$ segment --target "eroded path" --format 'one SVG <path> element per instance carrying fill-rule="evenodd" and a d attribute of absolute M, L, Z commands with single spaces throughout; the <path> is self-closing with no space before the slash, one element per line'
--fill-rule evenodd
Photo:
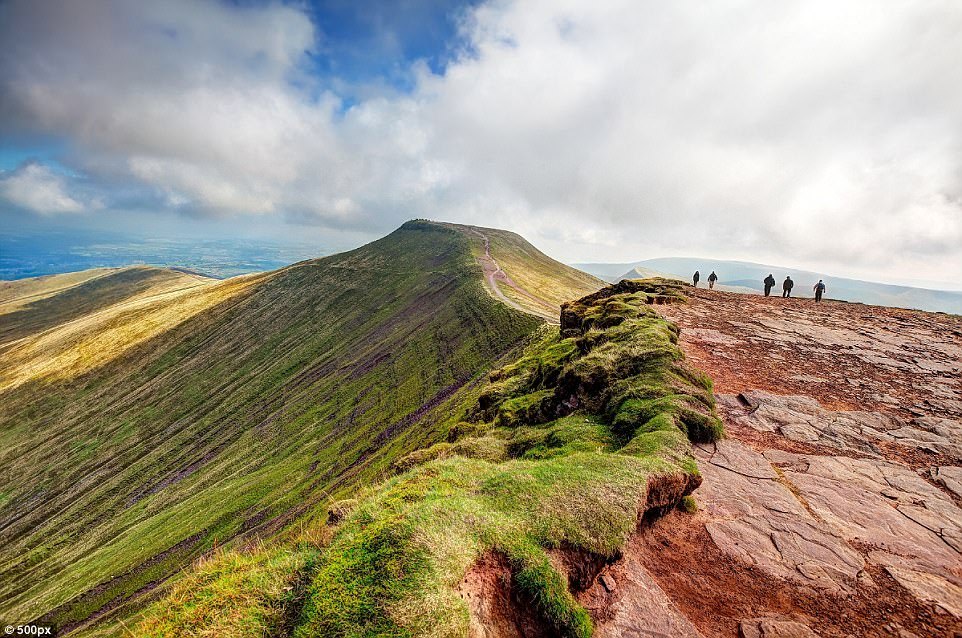
<path fill-rule="evenodd" d="M 675 512 L 646 528 L 637 542 L 636 556 L 674 607 L 707 636 L 954 636 L 962 632 L 962 319 L 946 315 L 842 303 L 759 297 L 696 289 L 689 303 L 658 308 L 682 327 L 681 344 L 688 358 L 712 376 L 729 439 L 697 451 L 704 483 L 695 493 L 701 508 L 694 516 Z"/>
<path fill-rule="evenodd" d="M 484 253 L 479 258 L 483 271 L 486 286 L 493 295 L 503 303 L 517 310 L 538 316 L 551 323 L 558 323 L 557 313 L 551 303 L 536 296 L 516 283 L 501 267 L 491 254 L 490 245 L 490 239 L 482 232 L 475 228 L 471 228 L 472 232 L 482 240 Z M 523 305 L 505 295 L 499 285 L 507 286 L 524 299 L 531 302 Z"/>

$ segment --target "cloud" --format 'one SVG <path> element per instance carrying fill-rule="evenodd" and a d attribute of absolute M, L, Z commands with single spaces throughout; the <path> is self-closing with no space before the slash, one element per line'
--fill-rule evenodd
<path fill-rule="evenodd" d="M 100 185 L 109 207 L 114 191 L 140 189 L 144 201 L 196 215 L 223 217 L 250 215 L 331 228 L 383 232 L 409 217 L 424 216 L 511 227 L 532 237 L 564 259 L 627 260 L 670 254 L 703 254 L 838 269 L 847 274 L 943 279 L 962 277 L 962 41 L 962 13 L 954 0 L 907 0 L 879 10 L 875 2 L 729 0 L 708 5 L 633 0 L 488 2 L 465 10 L 454 52 L 440 73 L 417 61 L 409 67 L 414 87 L 406 93 L 383 87 L 348 108 L 331 88 L 352 78 L 317 78 L 304 54 L 318 51 L 324 26 L 290 5 L 239 6 L 215 2 L 13 2 L 0 5 L 0 135 L 28 132 L 70 140 L 69 166 Z"/>
<path fill-rule="evenodd" d="M 0 199 L 18 208 L 43 215 L 50 215 L 81 212 L 87 207 L 68 193 L 66 180 L 43 165 L 36 163 L 26 163 L 14 171 L 0 173 Z"/>

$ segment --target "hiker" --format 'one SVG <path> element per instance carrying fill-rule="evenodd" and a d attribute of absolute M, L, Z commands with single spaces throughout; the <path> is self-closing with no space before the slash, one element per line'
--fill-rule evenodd
<path fill-rule="evenodd" d="M 693 276 L 693 286 L 697 288 L 700 277 L 700 273 L 696 270 Z"/>
<path fill-rule="evenodd" d="M 794 283 L 789 275 L 788 275 L 783 283 L 783 297 L 790 297 L 791 293 Z"/>
<path fill-rule="evenodd" d="M 818 302 L 822 300 L 822 296 L 826 289 L 826 286 L 821 279 L 817 283 L 813 288 L 815 292 L 815 301 Z"/>
<path fill-rule="evenodd" d="M 718 278 L 715 272 L 713 271 L 712 271 L 708 278 L 709 288 L 713 289 L 714 285 Z"/>
<path fill-rule="evenodd" d="M 764 296 L 768 297 L 772 289 L 777 282 L 771 273 L 763 280 L 764 286 Z"/>

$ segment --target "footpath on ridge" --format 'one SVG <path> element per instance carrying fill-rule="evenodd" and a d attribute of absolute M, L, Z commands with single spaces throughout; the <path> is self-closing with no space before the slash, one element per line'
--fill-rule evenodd
<path fill-rule="evenodd" d="M 485 284 L 489 291 L 499 300 L 515 310 L 535 315 L 551 323 L 557 323 L 557 314 L 552 303 L 540 298 L 515 282 L 501 267 L 491 254 L 489 237 L 481 231 L 475 228 L 471 228 L 472 232 L 482 240 L 484 253 L 478 257 L 484 274 Z M 524 306 L 506 296 L 501 289 L 502 284 L 532 303 Z"/>
<path fill-rule="evenodd" d="M 649 527 L 633 550 L 666 597 L 697 629 L 692 635 L 790 636 L 952 636 L 962 629 L 962 317 L 838 302 L 756 297 L 687 287 L 688 303 L 660 306 L 657 310 L 680 327 L 680 344 L 688 359 L 714 379 L 716 400 L 728 434 L 725 440 L 695 447 L 703 482 L 696 495 L 700 508 L 694 518 L 672 513 Z"/>

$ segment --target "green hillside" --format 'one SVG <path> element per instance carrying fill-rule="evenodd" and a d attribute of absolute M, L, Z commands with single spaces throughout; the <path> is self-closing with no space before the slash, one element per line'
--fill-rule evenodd
<path fill-rule="evenodd" d="M 0 619 L 22 621 L 38 618 L 70 631 L 130 614 L 156 586 L 217 545 L 290 532 L 290 523 L 327 511 L 327 504 L 383 477 L 403 455 L 441 441 L 481 389 L 485 373 L 524 344 L 542 321 L 498 302 L 484 289 L 473 234 L 429 222 L 409 222 L 387 237 L 347 253 L 300 263 L 272 273 L 217 282 L 209 280 L 152 295 L 137 288 L 100 287 L 58 310 L 55 295 L 0 316 L 0 332 L 28 333 L 1 353 L 19 373 L 0 393 Z M 72 364 L 49 366 L 41 357 L 50 352 Z M 497 257 L 500 243 L 493 238 L 490 251 Z M 50 326 L 57 312 L 66 323 Z"/>
<path fill-rule="evenodd" d="M 393 466 L 402 474 L 361 491 L 360 498 L 330 504 L 327 521 L 314 523 L 312 533 L 247 550 L 225 552 L 200 565 L 167 596 L 146 611 L 133 633 L 146 636 L 214 635 L 223 636 L 292 635 L 301 638 L 340 636 L 466 636 L 478 625 L 490 626 L 503 618 L 488 617 L 498 601 L 518 601 L 501 610 L 527 626 L 534 635 L 590 637 L 594 623 L 577 599 L 578 587 L 618 554 L 643 518 L 675 506 L 700 483 L 690 442 L 714 441 L 723 433 L 714 412 L 710 380 L 686 364 L 677 343 L 677 329 L 650 309 L 650 302 L 682 301 L 679 284 L 656 280 L 624 283 L 565 306 L 561 328 L 546 328 L 516 361 L 491 373 L 482 391 L 443 441 L 400 458 Z M 503 591 L 465 591 L 466 576 L 475 568 L 503 564 L 505 576 L 492 582 Z"/>

